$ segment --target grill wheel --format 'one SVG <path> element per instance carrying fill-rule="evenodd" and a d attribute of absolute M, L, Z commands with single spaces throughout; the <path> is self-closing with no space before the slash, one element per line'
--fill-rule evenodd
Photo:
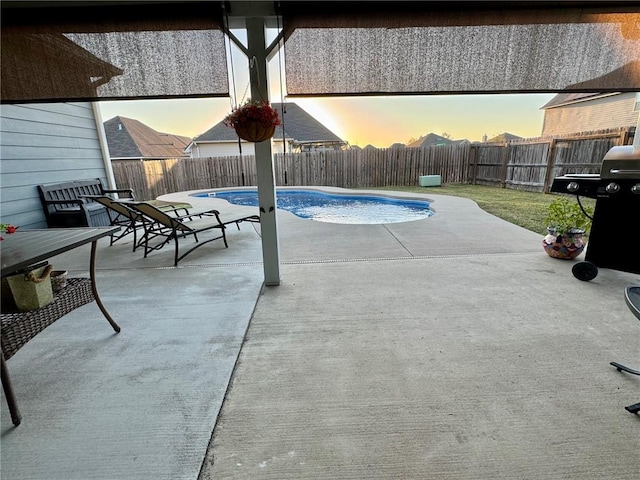
<path fill-rule="evenodd" d="M 594 263 L 587 261 L 582 261 L 575 264 L 572 268 L 573 276 L 582 281 L 589 281 L 593 279 L 597 276 L 598 272 L 598 267 Z"/>

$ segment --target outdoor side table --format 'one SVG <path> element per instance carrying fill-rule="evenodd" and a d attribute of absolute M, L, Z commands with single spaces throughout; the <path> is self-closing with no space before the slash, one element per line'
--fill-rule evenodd
<path fill-rule="evenodd" d="M 625 300 L 627 305 L 639 321 L 640 319 L 640 286 L 635 285 L 626 287 L 625 292 Z M 623 371 L 635 375 L 640 375 L 640 370 L 634 369 L 616 362 L 610 362 L 610 365 L 614 366 L 619 371 Z M 640 402 L 626 407 L 625 408 L 628 412 L 636 414 L 640 412 Z"/>
<path fill-rule="evenodd" d="M 30 340 L 47 327 L 73 310 L 88 303 L 95 301 L 103 314 L 116 333 L 120 331 L 120 327 L 112 318 L 104 306 L 98 294 L 95 279 L 97 240 L 119 231 L 121 227 L 96 227 L 94 228 L 66 228 L 39 230 L 24 230 L 5 236 L 0 245 L 2 256 L 2 277 L 17 273 L 34 264 L 84 245 L 91 243 L 90 266 L 90 278 L 71 278 L 67 280 L 67 286 L 59 292 L 55 293 L 53 302 L 39 309 L 1 314 L 1 380 L 14 426 L 20 425 L 21 417 L 11 382 L 6 361 Z"/>

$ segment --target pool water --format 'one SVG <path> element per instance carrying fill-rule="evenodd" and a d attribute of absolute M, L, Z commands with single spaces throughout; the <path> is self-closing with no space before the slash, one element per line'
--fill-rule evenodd
<path fill-rule="evenodd" d="M 299 217 L 322 222 L 346 224 L 378 224 L 407 222 L 423 219 L 433 215 L 429 202 L 417 200 L 406 200 L 375 195 L 339 194 L 331 194 L 317 191 L 303 190 L 278 190 L 276 194 L 277 208 L 286 210 L 293 213 Z M 198 197 L 222 198 L 232 204 L 241 205 L 258 206 L 257 190 L 243 190 L 231 191 L 227 190 L 197 194 Z"/>

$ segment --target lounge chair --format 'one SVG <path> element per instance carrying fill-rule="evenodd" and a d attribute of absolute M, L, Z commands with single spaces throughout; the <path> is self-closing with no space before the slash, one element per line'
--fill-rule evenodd
<path fill-rule="evenodd" d="M 130 199 L 116 200 L 107 195 L 87 195 L 86 197 L 107 207 L 107 211 L 111 225 L 122 227 L 121 231 L 110 236 L 110 245 L 133 232 L 133 252 L 137 249 L 143 239 L 138 240 L 137 235 L 137 231 L 144 228 L 144 221 L 141 213 L 127 205 Z M 177 215 L 180 214 L 188 215 L 191 205 L 186 203 L 175 204 L 157 201 L 148 202 L 154 204 L 161 210 L 168 212 L 172 212 Z"/>
<path fill-rule="evenodd" d="M 222 239 L 227 249 L 228 245 L 225 231 L 228 225 L 235 223 L 239 229 L 239 223 L 244 221 L 259 222 L 258 214 L 248 215 L 244 212 L 236 215 L 225 215 L 223 218 L 217 209 L 201 210 L 196 212 L 192 211 L 183 216 L 173 216 L 148 202 L 126 202 L 128 206 L 142 215 L 145 233 L 140 241 L 145 251 L 145 259 L 150 252 L 160 249 L 173 240 L 175 246 L 174 253 L 174 266 L 177 266 L 180 260 L 199 247 L 215 240 Z M 186 251 L 180 254 L 179 239 L 194 236 L 196 244 Z M 215 230 L 220 229 L 220 235 L 203 241 L 198 240 L 199 233 Z M 163 237 L 162 241 L 153 245 L 149 242 L 156 237 Z"/>

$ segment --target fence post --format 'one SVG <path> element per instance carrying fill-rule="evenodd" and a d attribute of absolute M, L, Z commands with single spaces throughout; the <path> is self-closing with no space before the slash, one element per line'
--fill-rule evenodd
<path fill-rule="evenodd" d="M 510 144 L 506 142 L 503 157 L 501 177 L 501 183 L 500 181 L 501 188 L 505 188 L 506 187 L 506 183 L 508 166 L 510 150 Z"/>
<path fill-rule="evenodd" d="M 470 175 L 471 173 L 471 181 L 470 183 L 467 177 L 467 182 L 475 186 L 476 182 L 477 168 L 478 156 L 480 147 L 471 145 L 470 148 L 469 163 L 469 167 L 471 170 Z"/>
<path fill-rule="evenodd" d="M 550 189 L 552 173 L 554 168 L 555 161 L 554 160 L 557 139 L 553 138 L 550 142 L 547 157 L 547 164 L 545 174 L 545 178 L 543 188 L 543 193 L 549 193 Z"/>
<path fill-rule="evenodd" d="M 629 129 L 627 128 L 623 130 L 620 135 L 619 145 L 627 145 L 629 140 Z"/>

